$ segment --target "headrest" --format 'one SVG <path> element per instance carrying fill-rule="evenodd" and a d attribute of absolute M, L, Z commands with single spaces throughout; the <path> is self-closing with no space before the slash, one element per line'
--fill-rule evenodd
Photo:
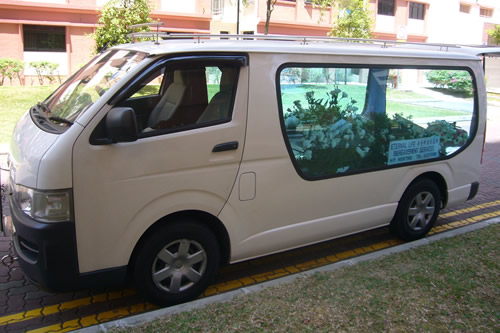
<path fill-rule="evenodd" d="M 182 85 L 186 84 L 185 80 L 186 74 L 181 70 L 175 70 L 174 73 L 174 78 L 173 83 L 177 84 L 181 84 Z"/>
<path fill-rule="evenodd" d="M 219 69 L 222 71 L 220 85 L 220 90 L 232 90 L 232 89 L 236 83 L 235 80 L 236 80 L 237 68 L 231 67 L 224 67 Z"/>

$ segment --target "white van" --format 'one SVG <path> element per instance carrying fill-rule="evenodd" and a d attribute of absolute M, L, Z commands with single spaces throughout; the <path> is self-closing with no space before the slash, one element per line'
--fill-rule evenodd
<path fill-rule="evenodd" d="M 13 239 L 21 267 L 28 277 L 47 289 L 62 290 L 121 282 L 131 277 L 139 291 L 155 304 L 169 305 L 194 299 L 213 281 L 217 267 L 387 225 L 405 241 L 423 237 L 433 225 L 441 209 L 473 198 L 478 190 L 478 180 L 486 126 L 486 96 L 480 49 L 367 41 L 360 44 L 332 39 L 252 36 L 253 40 L 219 40 L 205 36 L 192 39 L 170 39 L 117 46 L 98 55 L 42 102 L 35 104 L 19 121 L 12 138 L 10 161 L 11 210 L 15 232 Z"/>

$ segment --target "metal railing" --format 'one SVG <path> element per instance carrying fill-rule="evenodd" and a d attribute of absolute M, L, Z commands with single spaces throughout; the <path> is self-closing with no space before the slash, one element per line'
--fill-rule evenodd
<path fill-rule="evenodd" d="M 298 42 L 303 45 L 322 43 L 355 43 L 377 45 L 383 48 L 396 47 L 403 47 L 423 49 L 430 49 L 447 52 L 451 49 L 459 49 L 464 46 L 453 44 L 421 43 L 415 42 L 405 42 L 389 40 L 350 38 L 331 37 L 309 36 L 270 35 L 252 34 L 201 34 L 179 33 L 171 33 L 159 31 L 157 26 L 157 31 L 143 32 L 136 32 L 126 35 L 134 41 L 139 38 L 152 38 L 156 45 L 161 41 L 193 39 L 197 43 L 201 43 L 207 40 L 211 40 L 215 39 L 222 40 L 248 40 L 271 41 L 279 41 Z"/>

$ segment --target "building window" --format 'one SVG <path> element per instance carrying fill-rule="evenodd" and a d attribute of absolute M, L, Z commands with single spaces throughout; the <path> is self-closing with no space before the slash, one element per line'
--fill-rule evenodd
<path fill-rule="evenodd" d="M 220 31 L 220 34 L 223 35 L 227 35 L 230 33 L 227 31 Z M 230 38 L 224 37 L 219 38 L 222 39 L 228 39 Z"/>
<path fill-rule="evenodd" d="M 480 16 L 485 17 L 492 17 L 493 15 L 493 9 L 489 8 L 481 7 L 480 10 Z"/>
<path fill-rule="evenodd" d="M 412 19 L 424 20 L 425 9 L 425 5 L 420 3 L 409 2 L 409 18 Z"/>
<path fill-rule="evenodd" d="M 223 14 L 224 6 L 224 0 L 212 0 L 212 14 L 215 15 L 219 15 Z"/>
<path fill-rule="evenodd" d="M 66 28 L 58 26 L 50 26 L 28 25 L 23 25 L 24 47 L 24 51 L 34 51 L 57 52 L 66 52 Z"/>
<path fill-rule="evenodd" d="M 378 7 L 377 14 L 380 15 L 394 16 L 395 2 L 394 0 L 378 0 Z"/>
<path fill-rule="evenodd" d="M 470 5 L 461 3 L 460 6 L 459 12 L 460 10 L 460 12 L 469 14 L 470 12 L 471 7 Z"/>

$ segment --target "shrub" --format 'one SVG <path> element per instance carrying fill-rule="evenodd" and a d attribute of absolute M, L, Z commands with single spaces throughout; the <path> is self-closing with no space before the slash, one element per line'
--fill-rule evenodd
<path fill-rule="evenodd" d="M 495 28 L 488 31 L 488 35 L 492 37 L 493 42 L 497 44 L 500 44 L 500 25 L 496 25 Z"/>
<path fill-rule="evenodd" d="M 426 73 L 426 77 L 429 82 L 433 84 L 438 88 L 445 88 L 456 91 L 464 92 L 468 92 L 472 91 L 472 80 L 470 75 L 465 71 L 443 70 L 434 70 Z"/>
<path fill-rule="evenodd" d="M 17 77 L 21 85 L 22 83 L 21 77 L 24 69 L 24 63 L 22 60 L 7 58 L 0 58 L 0 86 L 2 86 L 6 77 L 9 79 L 12 86 L 12 80 Z"/>
<path fill-rule="evenodd" d="M 55 63 L 44 61 L 33 61 L 35 62 L 30 62 L 29 65 L 34 69 L 37 74 L 40 86 L 44 84 L 44 78 L 47 78 L 50 84 L 54 83 L 55 79 L 56 74 L 57 76 L 60 84 L 61 80 L 59 74 L 57 73 L 57 69 L 59 65 Z"/>

